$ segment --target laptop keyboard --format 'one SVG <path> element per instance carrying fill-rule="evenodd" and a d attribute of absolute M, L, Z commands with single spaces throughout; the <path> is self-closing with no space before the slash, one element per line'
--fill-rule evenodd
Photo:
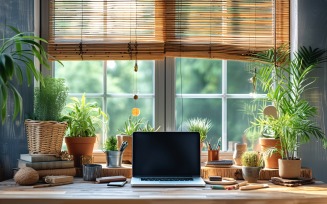
<path fill-rule="evenodd" d="M 141 181 L 193 181 L 193 178 L 141 178 Z"/>

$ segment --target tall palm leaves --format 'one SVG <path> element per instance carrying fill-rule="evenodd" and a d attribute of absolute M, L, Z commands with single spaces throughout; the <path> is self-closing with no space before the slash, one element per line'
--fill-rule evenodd
<path fill-rule="evenodd" d="M 324 147 L 327 147 L 327 140 L 321 128 L 311 121 L 312 117 L 316 115 L 317 111 L 316 107 L 312 106 L 308 101 L 303 98 L 303 94 L 310 89 L 315 80 L 310 74 L 316 65 L 327 60 L 325 50 L 308 48 L 304 47 L 300 47 L 297 52 L 293 53 L 292 59 L 289 50 L 285 45 L 275 50 L 272 49 L 256 55 L 256 59 L 266 64 L 259 69 L 257 78 L 267 92 L 267 100 L 271 102 L 276 106 L 278 113 L 278 119 L 269 117 L 257 119 L 255 125 L 265 125 L 272 129 L 276 136 L 280 138 L 282 149 L 282 156 L 285 158 L 293 158 L 297 147 L 301 144 L 307 142 L 313 137 L 323 141 Z"/>
<path fill-rule="evenodd" d="M 47 42 L 43 39 L 27 33 L 21 32 L 17 29 L 11 26 L 7 26 L 15 33 L 12 37 L 8 38 L 3 37 L 0 43 L 0 106 L 2 123 L 6 121 L 7 111 L 8 95 L 12 94 L 14 101 L 14 107 L 13 120 L 22 112 L 22 99 L 20 94 L 12 82 L 15 81 L 20 85 L 22 84 L 23 80 L 24 73 L 26 73 L 28 85 L 30 85 L 34 78 L 38 81 L 43 82 L 41 73 L 38 71 L 34 63 L 33 57 L 37 58 L 40 64 L 49 67 L 48 62 L 48 57 L 46 52 L 39 42 Z"/>

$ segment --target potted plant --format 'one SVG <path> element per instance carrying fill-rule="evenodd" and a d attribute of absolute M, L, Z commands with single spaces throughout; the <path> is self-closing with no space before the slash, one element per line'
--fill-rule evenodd
<path fill-rule="evenodd" d="M 97 128 L 101 128 L 103 123 L 108 123 L 108 116 L 98 107 L 96 103 L 86 102 L 85 94 L 83 94 L 80 100 L 78 98 L 74 97 L 71 98 L 72 102 L 66 105 L 66 109 L 67 113 L 64 117 L 64 120 L 68 123 L 68 128 L 66 134 L 65 140 L 69 154 L 74 156 L 74 160 L 75 166 L 79 167 L 81 165 L 80 161 L 81 155 L 92 155 L 93 151 L 94 144 L 96 140 L 96 132 Z"/>
<path fill-rule="evenodd" d="M 45 67 L 49 67 L 48 60 L 48 55 L 43 47 L 40 43 L 48 43 L 43 39 L 35 36 L 31 33 L 22 32 L 15 28 L 11 26 L 7 26 L 14 32 L 13 36 L 6 38 L 3 37 L 0 48 L 0 93 L 2 97 L 0 97 L 1 115 L 2 125 L 5 121 L 7 116 L 7 106 L 9 101 L 13 103 L 13 119 L 15 119 L 18 115 L 22 116 L 22 98 L 19 92 L 14 85 L 17 81 L 20 86 L 24 80 L 22 72 L 27 72 L 27 81 L 29 86 L 33 80 L 40 81 L 43 86 L 43 79 L 41 73 L 37 69 L 32 59 L 34 57 L 36 57 L 41 65 L 44 65 Z M 7 99 L 9 95 L 13 95 L 13 101 Z"/>
<path fill-rule="evenodd" d="M 65 83 L 64 79 L 46 77 L 44 80 L 44 86 L 39 87 L 35 89 L 34 94 L 34 113 L 32 119 L 25 120 L 25 125 L 26 129 L 29 153 L 32 154 L 54 154 L 58 155 L 61 151 L 63 139 L 67 126 L 67 122 L 62 122 L 62 117 L 61 112 L 65 106 L 68 93 L 68 89 Z"/>
<path fill-rule="evenodd" d="M 204 142 L 207 137 L 207 135 L 209 131 L 212 127 L 212 124 L 210 120 L 206 118 L 200 118 L 196 117 L 198 118 L 193 118 L 189 119 L 186 123 L 187 129 L 189 132 L 199 132 L 200 136 L 200 151 L 202 151 L 203 145 Z"/>
<path fill-rule="evenodd" d="M 267 92 L 267 100 L 272 103 L 276 108 L 277 116 L 269 116 L 256 119 L 255 125 L 260 125 L 263 127 L 268 127 L 272 132 L 275 137 L 279 138 L 281 147 L 280 152 L 282 159 L 279 159 L 279 175 L 284 178 L 295 178 L 300 176 L 301 160 L 297 158 L 296 151 L 301 144 L 308 142 L 312 137 L 322 141 L 325 149 L 327 146 L 327 140 L 322 130 L 316 123 L 311 120 L 317 113 L 317 108 L 311 105 L 303 96 L 307 90 L 311 89 L 315 79 L 309 76 L 315 66 L 326 59 L 324 50 L 300 47 L 298 52 L 293 53 L 294 58 L 290 60 L 290 53 L 287 48 L 282 47 L 275 50 L 273 49 L 257 55 L 257 58 L 269 64 L 267 64 L 259 69 L 258 78 Z M 293 172 L 289 167 L 296 167 Z M 275 77 L 271 77 L 273 72 L 275 73 Z M 285 163 L 291 163 L 286 166 L 284 167 Z"/>
<path fill-rule="evenodd" d="M 118 141 L 118 146 L 122 146 L 120 145 L 124 142 L 122 141 L 127 141 L 128 145 L 124 152 L 122 160 L 123 163 L 132 163 L 132 138 L 133 132 L 143 131 L 144 132 L 153 132 L 157 131 L 161 127 L 156 128 L 152 127 L 149 123 L 150 122 L 144 123 L 144 118 L 140 118 L 129 116 L 128 120 L 124 123 L 123 129 L 118 129 L 119 134 L 116 136 Z"/>
<path fill-rule="evenodd" d="M 244 179 L 250 183 L 256 183 L 259 177 L 259 175 L 261 168 L 262 162 L 261 157 L 259 153 L 255 151 L 247 151 L 243 153 L 241 158 L 242 162 L 242 175 Z"/>
<path fill-rule="evenodd" d="M 107 167 L 119 167 L 121 166 L 122 154 L 119 150 L 118 152 L 117 142 L 117 138 L 114 136 L 109 136 L 106 140 L 104 144 L 104 148 L 106 155 Z"/>
<path fill-rule="evenodd" d="M 266 106 L 267 101 L 264 101 L 264 107 L 261 112 L 254 117 L 255 121 L 253 122 L 252 120 L 252 126 L 246 130 L 246 132 L 253 131 L 257 132 L 260 136 L 258 139 L 261 151 L 262 151 L 263 155 L 263 159 L 265 168 L 274 169 L 278 169 L 278 161 L 281 157 L 280 150 L 280 139 L 278 134 L 275 134 L 274 128 L 274 123 L 269 120 L 273 120 L 277 118 L 277 111 L 275 107 L 271 105 Z"/>

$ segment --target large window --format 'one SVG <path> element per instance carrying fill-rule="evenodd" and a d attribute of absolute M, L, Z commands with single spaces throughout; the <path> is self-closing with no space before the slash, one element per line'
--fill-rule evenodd
<path fill-rule="evenodd" d="M 98 139 L 97 148 L 101 149 L 101 144 L 103 140 L 108 135 L 115 135 L 118 133 L 118 129 L 122 129 L 124 123 L 131 114 L 132 108 L 136 106 L 140 108 L 142 117 L 147 121 L 152 124 L 154 123 L 154 61 L 138 61 L 139 67 L 140 67 L 136 77 L 133 70 L 134 62 L 130 61 L 63 61 L 64 66 L 62 66 L 58 63 L 55 64 L 55 77 L 64 78 L 69 88 L 69 96 L 81 97 L 85 92 L 88 101 L 96 102 L 105 112 L 109 114 L 109 128 L 106 135 L 103 134 L 103 130 L 98 130 Z M 137 93 L 139 98 L 136 102 L 133 98 L 136 78 L 137 78 Z"/>
<path fill-rule="evenodd" d="M 237 142 L 247 142 L 249 147 L 253 147 L 253 137 L 258 137 L 259 134 L 253 135 L 249 132 L 244 132 L 249 126 L 254 114 L 257 114 L 258 108 L 252 109 L 248 106 L 256 105 L 256 107 L 261 106 L 260 101 L 254 102 L 253 98 L 261 98 L 265 96 L 260 88 L 253 85 L 251 79 L 255 73 L 255 64 L 250 62 L 231 61 L 221 60 L 198 59 L 186 58 L 176 58 L 176 102 L 175 106 L 176 112 L 176 128 L 181 129 L 187 120 L 196 117 L 207 118 L 211 120 L 214 125 L 208 135 L 207 141 L 216 142 L 221 137 L 223 146 L 223 150 L 232 150 L 228 145 Z"/>
<path fill-rule="evenodd" d="M 152 61 L 138 61 L 139 70 L 136 75 L 133 69 L 134 61 L 127 60 L 115 61 L 63 61 L 64 67 L 55 62 L 55 77 L 65 78 L 69 89 L 69 95 L 80 97 L 84 92 L 89 100 L 97 102 L 110 116 L 109 129 L 106 136 L 102 130 L 98 130 L 99 140 L 97 148 L 101 150 L 101 144 L 107 135 L 116 135 L 130 115 L 133 107 L 138 106 L 141 111 L 140 117 L 144 118 L 154 126 L 161 126 L 161 131 L 185 130 L 185 122 L 189 119 L 195 117 L 207 118 L 212 121 L 213 127 L 208 136 L 208 141 L 214 142 L 221 136 L 223 150 L 228 150 L 228 143 L 245 141 L 251 144 L 252 138 L 259 135 L 247 135 L 243 132 L 249 125 L 249 121 L 256 110 L 247 108 L 252 102 L 254 97 L 264 97 L 260 89 L 256 88 L 256 94 L 253 94 L 254 90 L 253 84 L 248 81 L 253 76 L 254 64 L 247 62 L 186 58 L 175 58 L 174 63 L 170 64 L 163 61 L 158 62 Z M 156 71 L 160 73 L 171 73 L 176 77 L 172 78 L 160 75 L 156 78 Z M 164 88 L 161 88 L 167 84 L 173 84 L 175 92 Z M 139 97 L 136 101 L 132 98 L 136 90 Z M 166 111 L 171 111 L 172 118 L 166 117 Z M 173 104 L 169 104 L 167 98 L 173 99 Z M 176 124 L 172 129 L 168 124 Z M 157 98 L 163 96 L 165 98 Z"/>

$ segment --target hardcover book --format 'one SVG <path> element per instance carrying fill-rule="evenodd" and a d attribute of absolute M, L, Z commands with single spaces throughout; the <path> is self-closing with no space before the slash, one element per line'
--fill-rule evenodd
<path fill-rule="evenodd" d="M 70 168 L 74 167 L 74 161 L 70 161 L 62 160 L 56 161 L 38 162 L 30 162 L 23 160 L 19 159 L 18 162 L 18 168 L 26 167 L 30 167 L 36 170 L 53 169 L 57 169 Z"/>
<path fill-rule="evenodd" d="M 76 176 L 76 169 L 74 168 L 64 168 L 62 169 L 49 169 L 41 170 L 37 170 L 38 173 L 40 178 L 47 176 L 59 176 L 63 175 L 70 176 Z"/>
<path fill-rule="evenodd" d="M 56 155 L 36 155 L 24 154 L 20 154 L 20 159 L 23 160 L 30 162 L 41 162 L 54 161 L 58 161 L 62 159 L 59 157 L 54 156 Z"/>
<path fill-rule="evenodd" d="M 232 166 L 233 165 L 233 161 L 231 160 L 212 160 L 214 161 L 210 161 L 206 162 L 206 165 L 204 166 L 209 167 L 214 167 L 227 168 Z"/>

